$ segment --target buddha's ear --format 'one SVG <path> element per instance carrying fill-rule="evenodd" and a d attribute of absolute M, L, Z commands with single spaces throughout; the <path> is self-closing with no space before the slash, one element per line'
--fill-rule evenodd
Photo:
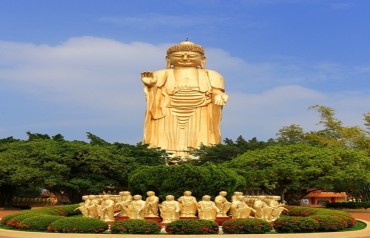
<path fill-rule="evenodd" d="M 168 56 L 166 56 L 166 63 L 167 63 L 166 67 L 167 69 L 171 68 L 171 64 L 170 60 Z"/>
<path fill-rule="evenodd" d="M 204 55 L 201 60 L 201 66 L 200 64 L 201 68 L 203 68 L 204 70 L 205 66 L 206 58 Z"/>

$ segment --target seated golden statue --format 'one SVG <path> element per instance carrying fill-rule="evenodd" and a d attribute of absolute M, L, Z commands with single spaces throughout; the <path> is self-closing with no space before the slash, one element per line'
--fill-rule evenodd
<path fill-rule="evenodd" d="M 191 191 L 185 191 L 183 196 L 181 196 L 178 200 L 180 204 L 180 217 L 196 217 L 197 207 L 197 201 L 195 197 L 193 196 Z"/>
<path fill-rule="evenodd" d="M 199 219 L 211 220 L 215 220 L 216 218 L 217 213 L 221 211 L 220 210 L 212 200 L 211 202 L 211 196 L 207 195 L 205 195 L 202 197 L 202 201 L 199 201 L 197 205 L 198 211 L 198 215 Z"/>
<path fill-rule="evenodd" d="M 219 210 L 218 214 L 217 212 L 217 217 L 228 217 L 227 213 L 229 210 L 231 206 L 231 204 L 226 198 L 227 192 L 225 191 L 220 191 L 218 196 L 216 196 L 214 201 L 216 205 Z"/>
<path fill-rule="evenodd" d="M 156 195 L 155 197 L 155 192 L 151 191 L 149 191 L 148 190 L 147 195 L 145 210 L 145 216 L 148 217 L 158 217 L 158 205 L 159 199 Z"/>
<path fill-rule="evenodd" d="M 141 74 L 147 101 L 145 120 L 143 144 L 148 144 L 152 147 L 160 147 L 174 154 L 172 156 L 188 157 L 189 148 L 198 148 L 201 144 L 208 145 L 221 144 L 221 134 L 220 130 L 221 112 L 228 98 L 224 91 L 224 79 L 220 74 L 212 70 L 205 69 L 205 63 L 206 59 L 203 47 L 192 42 L 186 41 L 168 48 L 166 59 L 168 68 L 152 72 L 144 72 Z"/>
<path fill-rule="evenodd" d="M 166 200 L 162 202 L 162 203 L 160 206 L 160 214 L 163 220 L 162 219 L 162 223 L 171 223 L 171 222 L 179 219 L 180 207 L 179 202 L 174 200 L 174 196 L 172 195 L 167 195 L 166 198 Z"/>
<path fill-rule="evenodd" d="M 135 195 L 134 194 L 133 199 L 128 206 L 128 209 L 127 214 L 130 220 L 131 219 L 145 219 L 145 210 L 146 202 L 142 200 L 142 196 L 140 195 Z"/>

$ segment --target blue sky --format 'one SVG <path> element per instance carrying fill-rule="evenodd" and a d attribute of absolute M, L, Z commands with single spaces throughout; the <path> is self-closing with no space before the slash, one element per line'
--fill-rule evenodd
<path fill-rule="evenodd" d="M 165 51 L 170 45 L 181 42 L 186 38 L 205 47 L 207 59 L 206 67 L 222 73 L 230 99 L 224 109 L 222 125 L 222 136 L 234 139 L 240 135 L 247 139 L 255 137 L 261 140 L 273 139 L 280 128 L 293 124 L 301 125 L 305 131 L 318 130 L 319 115 L 307 107 L 318 104 L 332 107 L 345 126 L 363 125 L 362 115 L 370 111 L 370 1 L 364 0 L 202 0 L 142 0 L 130 1 L 108 0 L 79 0 L 73 1 L 51 0 L 0 0 L 0 139 L 11 136 L 25 140 L 27 131 L 52 135 L 60 133 L 68 140 L 86 140 L 86 132 L 90 132 L 110 142 L 136 143 L 141 141 L 145 106 L 144 94 L 140 78 L 140 72 L 157 70 L 165 67 Z"/>

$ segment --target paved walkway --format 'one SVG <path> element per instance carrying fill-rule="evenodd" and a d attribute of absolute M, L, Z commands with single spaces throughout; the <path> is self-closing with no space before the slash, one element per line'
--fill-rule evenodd
<path fill-rule="evenodd" d="M 367 223 L 367 228 L 363 230 L 351 232 L 341 232 L 319 233 L 290 234 L 261 234 L 255 235 L 251 234 L 241 235 L 209 235 L 216 238 L 231 238 L 236 236 L 240 238 L 286 238 L 284 237 L 291 238 L 370 238 L 370 211 L 357 211 L 353 212 L 350 212 L 355 218 Z M 0 238 L 115 238 L 122 237 L 122 234 L 70 234 L 52 233 L 30 232 L 25 232 L 10 230 L 4 230 L 0 229 Z M 188 237 L 195 238 L 203 238 L 208 235 L 192 235 L 190 236 L 182 235 L 129 235 L 130 238 L 154 238 L 184 238 Z M 0 217 L 20 211 L 8 210 L 0 210 Z"/>

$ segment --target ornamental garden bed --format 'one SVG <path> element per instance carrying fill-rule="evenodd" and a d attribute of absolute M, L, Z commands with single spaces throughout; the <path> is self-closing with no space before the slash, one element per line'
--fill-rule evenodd
<path fill-rule="evenodd" d="M 256 219 L 247 219 L 229 220 L 223 223 L 222 230 L 214 221 L 200 220 L 181 220 L 175 221 L 166 226 L 165 230 L 167 234 L 220 234 L 218 233 L 233 234 L 294 233 L 321 232 L 344 231 L 350 231 L 364 229 L 366 224 L 355 220 L 350 213 L 344 211 L 319 208 L 297 207 L 290 207 L 287 212 L 278 219 L 271 223 Z M 24 231 L 35 231 L 69 233 L 104 233 L 127 234 L 157 234 L 163 231 L 162 227 L 156 222 L 144 220 L 134 220 L 116 221 L 111 224 L 110 229 L 107 223 L 98 219 L 88 218 L 83 218 L 77 208 L 80 205 L 68 205 L 30 210 L 4 216 L 0 222 L 2 228 L 23 230 Z"/>

